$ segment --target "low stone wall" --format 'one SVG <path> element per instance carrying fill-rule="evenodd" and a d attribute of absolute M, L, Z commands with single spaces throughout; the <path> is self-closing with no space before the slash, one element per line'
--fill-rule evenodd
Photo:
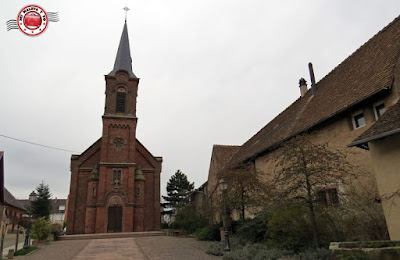
<path fill-rule="evenodd" d="M 330 260 L 335 260 L 350 259 L 347 257 L 355 257 L 354 259 L 384 260 L 396 260 L 400 259 L 400 241 L 365 241 L 361 242 L 332 242 L 329 248 L 331 252 Z"/>

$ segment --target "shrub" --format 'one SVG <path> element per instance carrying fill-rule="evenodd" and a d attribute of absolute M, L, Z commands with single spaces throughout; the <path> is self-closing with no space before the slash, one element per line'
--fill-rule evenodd
<path fill-rule="evenodd" d="M 304 206 L 294 204 L 279 208 L 273 211 L 270 219 L 267 225 L 268 229 L 268 244 L 272 247 L 296 251 L 300 251 L 311 247 L 313 239 L 312 230 L 308 215 L 307 208 L 303 207 Z"/>
<path fill-rule="evenodd" d="M 278 259 L 283 257 L 287 257 L 291 255 L 291 251 L 277 249 L 273 248 L 268 248 L 268 246 L 264 244 L 256 243 L 258 244 L 248 244 L 242 248 L 238 249 L 234 248 L 234 250 L 225 254 L 223 259 L 226 260 L 273 260 Z"/>
<path fill-rule="evenodd" d="M 216 256 L 220 256 L 224 255 L 225 251 L 224 252 L 225 245 L 225 241 L 220 241 L 218 242 L 214 242 L 210 244 L 206 251 L 207 254 L 216 255 Z M 232 250 L 240 250 L 245 246 L 246 242 L 242 240 L 235 237 L 231 237 L 230 240 L 230 245 Z"/>
<path fill-rule="evenodd" d="M 192 234 L 199 228 L 200 228 L 204 227 L 208 225 L 208 221 L 204 218 L 195 214 L 190 208 L 185 208 L 181 210 L 175 215 L 175 220 L 170 224 L 171 228 L 176 229 L 182 229 L 186 231 L 187 233 Z"/>
<path fill-rule="evenodd" d="M 62 226 L 61 224 L 53 223 L 55 224 L 51 224 L 51 234 L 55 235 L 54 236 L 54 240 L 58 240 L 58 238 L 61 234 L 62 228 L 61 230 Z"/>
<path fill-rule="evenodd" d="M 168 229 L 169 227 L 168 223 L 164 222 L 162 223 L 161 224 L 161 229 Z"/>
<path fill-rule="evenodd" d="M 330 252 L 328 249 L 322 248 L 318 248 L 320 249 L 311 249 L 307 250 L 304 252 L 297 255 L 297 258 L 300 260 L 314 260 L 316 259 L 321 260 L 325 260 L 329 259 Z"/>
<path fill-rule="evenodd" d="M 198 240 L 207 241 L 219 241 L 220 239 L 220 226 L 219 224 L 215 224 L 213 225 L 209 225 L 203 228 L 200 228 L 195 231 L 195 235 Z"/>
<path fill-rule="evenodd" d="M 260 242 L 265 240 L 265 237 L 267 233 L 267 227 L 269 216 L 269 215 L 266 210 L 261 210 L 263 211 L 258 212 L 255 217 L 254 219 L 247 219 L 241 222 L 239 222 L 236 228 L 236 235 L 240 238 L 247 241 L 254 243 Z"/>
<path fill-rule="evenodd" d="M 46 217 L 42 217 L 37 219 L 33 222 L 31 229 L 31 237 L 35 239 L 42 240 L 46 240 L 51 230 L 51 226 L 49 222 L 44 218 Z"/>
<path fill-rule="evenodd" d="M 222 256 L 224 253 L 224 245 L 225 245 L 223 241 L 219 241 L 221 242 L 215 242 L 210 244 L 207 249 L 206 252 L 208 254 L 218 256 Z"/>

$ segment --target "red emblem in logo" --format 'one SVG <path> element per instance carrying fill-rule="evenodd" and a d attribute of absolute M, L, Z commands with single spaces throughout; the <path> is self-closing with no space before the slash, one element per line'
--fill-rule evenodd
<path fill-rule="evenodd" d="M 22 8 L 18 15 L 17 19 L 17 23 L 20 30 L 25 34 L 29 36 L 36 36 L 44 32 L 46 29 L 49 21 L 48 16 L 44 9 L 39 6 L 35 5 L 29 5 Z"/>

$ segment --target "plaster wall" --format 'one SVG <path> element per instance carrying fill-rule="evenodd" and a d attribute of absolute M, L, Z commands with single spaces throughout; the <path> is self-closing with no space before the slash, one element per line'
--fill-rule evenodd
<path fill-rule="evenodd" d="M 391 240 L 400 240 L 400 135 L 396 135 L 385 139 L 374 141 L 369 144 L 374 169 L 379 193 L 382 198 L 382 204 Z"/>

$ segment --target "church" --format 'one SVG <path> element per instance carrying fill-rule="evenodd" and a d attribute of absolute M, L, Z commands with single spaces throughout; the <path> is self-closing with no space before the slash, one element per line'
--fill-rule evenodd
<path fill-rule="evenodd" d="M 154 157 L 136 137 L 136 128 L 137 124 L 136 107 L 139 79 L 133 74 L 127 26 L 125 21 L 113 70 L 105 76 L 106 86 L 105 92 L 106 96 L 104 113 L 102 117 L 103 129 L 101 138 L 79 155 L 71 155 L 71 173 L 70 190 L 67 209 L 67 234 L 79 234 L 117 232 L 151 231 L 160 229 L 160 177 L 162 162 L 162 157 Z"/>

